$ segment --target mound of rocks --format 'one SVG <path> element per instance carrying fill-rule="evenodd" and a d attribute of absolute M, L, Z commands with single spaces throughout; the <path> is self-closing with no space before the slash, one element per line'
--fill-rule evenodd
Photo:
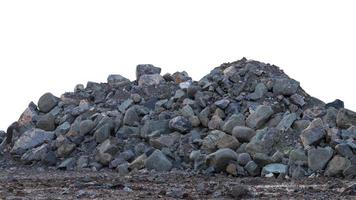
<path fill-rule="evenodd" d="M 80 84 L 74 87 L 74 91 L 65 93 L 59 97 L 47 92 L 38 101 L 37 105 L 31 102 L 19 119 L 10 126 L 6 132 L 0 131 L 1 153 L 10 153 L 14 159 L 18 159 L 27 164 L 35 163 L 51 166 L 66 170 L 85 168 L 99 169 L 104 168 L 114 168 L 121 174 L 143 169 L 159 171 L 180 170 L 192 170 L 204 173 L 224 172 L 236 176 L 287 176 L 296 178 L 319 175 L 347 177 L 356 177 L 356 113 L 344 108 L 343 101 L 337 100 L 327 104 L 307 94 L 300 86 L 299 82 L 290 78 L 276 66 L 242 58 L 238 61 L 224 64 L 214 69 L 199 81 L 193 81 L 185 71 L 161 75 L 161 69 L 152 65 L 138 65 L 136 71 L 136 80 L 132 81 L 118 74 L 109 75 L 106 83 L 87 82 L 86 86 Z"/>

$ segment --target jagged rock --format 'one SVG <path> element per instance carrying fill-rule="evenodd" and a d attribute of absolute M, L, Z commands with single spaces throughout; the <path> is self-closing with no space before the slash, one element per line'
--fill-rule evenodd
<path fill-rule="evenodd" d="M 222 148 L 224 149 L 219 149 L 219 150 L 207 156 L 207 164 L 210 166 L 214 167 L 214 169 L 218 172 L 225 170 L 227 165 L 232 161 L 237 161 L 237 153 L 228 148 Z"/>
<path fill-rule="evenodd" d="M 293 103 L 298 105 L 300 106 L 304 106 L 306 103 L 303 96 L 302 96 L 298 94 L 293 94 L 290 98 Z"/>
<path fill-rule="evenodd" d="M 49 132 L 39 129 L 31 129 L 22 134 L 20 138 L 16 141 L 11 151 L 11 153 L 16 154 L 22 154 L 29 149 L 36 147 L 44 143 L 44 142 L 48 142 L 52 140 L 54 137 L 54 136 L 53 132 Z"/>
<path fill-rule="evenodd" d="M 111 134 L 112 128 L 110 124 L 106 124 L 104 125 L 97 130 L 95 131 L 94 136 L 97 143 L 100 143 L 104 141 L 108 138 L 109 138 L 110 134 Z"/>
<path fill-rule="evenodd" d="M 356 126 L 356 112 L 351 111 L 346 109 L 340 109 L 337 115 L 336 122 L 338 127 L 345 129 L 346 129 L 353 125 Z"/>
<path fill-rule="evenodd" d="M 326 108 L 328 108 L 332 107 L 339 110 L 340 109 L 344 108 L 344 102 L 338 99 L 337 99 L 334 101 L 326 104 Z"/>
<path fill-rule="evenodd" d="M 182 133 L 185 133 L 191 130 L 192 129 L 192 125 L 190 121 L 184 117 L 180 116 L 177 116 L 169 121 L 169 127 L 174 130 L 178 131 Z"/>
<path fill-rule="evenodd" d="M 211 152 L 217 149 L 228 148 L 233 149 L 237 149 L 240 144 L 238 140 L 232 136 L 225 133 L 221 131 L 217 130 L 213 130 L 203 139 L 201 148 L 210 152 Z"/>
<path fill-rule="evenodd" d="M 123 120 L 124 125 L 133 126 L 138 126 L 140 122 L 140 119 L 138 114 L 136 110 L 136 107 L 132 107 L 128 109 L 125 114 Z"/>
<path fill-rule="evenodd" d="M 275 142 L 275 137 L 277 134 L 278 130 L 273 128 L 264 128 L 266 129 L 258 130 L 256 134 L 246 146 L 246 151 L 251 154 L 262 153 L 266 153 L 266 154 L 270 153 Z"/>
<path fill-rule="evenodd" d="M 276 128 L 279 130 L 285 131 L 289 129 L 297 118 L 297 115 L 294 113 L 290 113 L 292 114 L 286 114 L 279 123 Z"/>
<path fill-rule="evenodd" d="M 318 147 L 317 149 L 313 148 L 308 151 L 308 167 L 313 171 L 323 170 L 328 162 L 332 157 L 334 152 L 332 148 L 328 147 L 322 148 Z"/>
<path fill-rule="evenodd" d="M 49 114 L 44 115 L 38 120 L 36 124 L 37 128 L 47 131 L 51 131 L 55 130 L 56 126 L 55 128 L 55 118 L 52 114 L 48 113 Z"/>
<path fill-rule="evenodd" d="M 244 167 L 251 177 L 252 176 L 256 176 L 260 174 L 260 169 L 258 165 L 253 161 L 249 161 L 245 166 L 246 167 Z"/>
<path fill-rule="evenodd" d="M 288 95 L 292 95 L 296 93 L 298 88 L 299 88 L 300 83 L 292 79 L 282 78 L 280 79 L 276 79 L 276 80 L 273 86 L 273 93 L 279 95 L 277 94 Z"/>
<path fill-rule="evenodd" d="M 119 87 L 124 86 L 130 84 L 130 80 L 120 75 L 116 74 L 111 74 L 113 75 L 109 75 L 107 79 L 108 84 L 113 87 Z"/>
<path fill-rule="evenodd" d="M 231 102 L 227 99 L 222 99 L 220 100 L 215 102 L 214 104 L 221 109 L 223 109 L 227 108 L 227 107 L 230 103 Z"/>
<path fill-rule="evenodd" d="M 58 104 L 58 98 L 53 95 L 54 94 L 49 93 L 45 93 L 45 94 L 41 96 L 38 102 L 38 107 L 40 111 L 46 113 L 48 112 Z"/>
<path fill-rule="evenodd" d="M 142 75 L 155 74 L 160 74 L 161 72 L 161 68 L 156 67 L 150 64 L 140 64 L 142 65 L 137 65 L 136 70 L 136 80 L 140 80 L 139 79 Z"/>
<path fill-rule="evenodd" d="M 338 156 L 334 156 L 328 164 L 328 165 L 325 171 L 325 175 L 328 176 L 334 176 L 341 175 L 344 171 L 345 170 L 351 165 L 351 161 L 346 158 L 342 157 L 337 155 Z"/>
<path fill-rule="evenodd" d="M 264 83 L 258 83 L 255 88 L 254 92 L 248 95 L 247 98 L 253 100 L 257 100 L 262 98 L 268 90 Z"/>
<path fill-rule="evenodd" d="M 76 164 L 76 159 L 72 157 L 70 158 L 65 159 L 67 160 L 62 161 L 60 165 L 56 168 L 58 169 L 65 170 L 70 170 L 74 169 L 74 168 Z"/>
<path fill-rule="evenodd" d="M 271 107 L 269 106 L 267 106 L 261 105 L 257 107 L 256 111 L 250 114 L 246 120 L 246 123 L 248 127 L 255 129 L 257 129 L 263 126 L 274 112 L 273 111 Z"/>
<path fill-rule="evenodd" d="M 247 153 L 242 153 L 238 155 L 238 157 L 237 161 L 239 165 L 244 166 L 249 162 L 252 160 L 250 155 Z"/>
<path fill-rule="evenodd" d="M 233 114 L 224 124 L 222 127 L 222 130 L 227 133 L 232 134 L 233 128 L 237 126 L 245 126 L 245 117 L 241 114 Z"/>
<path fill-rule="evenodd" d="M 243 142 L 250 142 L 250 140 L 254 137 L 256 133 L 255 130 L 252 129 L 247 127 L 241 126 L 235 126 L 232 131 L 232 135 L 236 138 L 237 138 L 238 141 Z"/>
<path fill-rule="evenodd" d="M 354 156 L 352 151 L 348 144 L 342 143 L 344 144 L 339 144 L 335 146 L 335 149 L 337 153 L 344 157 L 348 158 L 352 158 Z"/>
<path fill-rule="evenodd" d="M 80 135 L 86 135 L 88 133 L 94 128 L 95 124 L 92 120 L 82 120 L 84 121 L 80 122 L 80 126 L 79 127 L 80 131 Z"/>
<path fill-rule="evenodd" d="M 29 150 L 25 153 L 22 155 L 21 160 L 27 162 L 35 161 L 39 161 L 43 160 L 46 156 L 48 152 L 49 148 L 49 146 L 48 144 L 44 144 L 40 146 Z"/>
<path fill-rule="evenodd" d="M 169 122 L 169 120 L 149 120 L 145 122 L 143 127 L 141 129 L 141 136 L 144 137 L 148 136 L 150 134 L 154 131 L 158 131 L 165 134 L 168 133 L 170 133 Z"/>
<path fill-rule="evenodd" d="M 58 157 L 66 157 L 70 155 L 72 153 L 76 146 L 74 143 L 68 142 L 63 143 L 61 146 L 58 147 L 57 152 Z"/>
<path fill-rule="evenodd" d="M 139 156 L 133 161 L 129 164 L 128 168 L 131 170 L 137 169 L 137 170 L 141 169 L 145 167 L 145 161 L 147 158 L 146 154 L 143 154 Z"/>
<path fill-rule="evenodd" d="M 153 86 L 158 85 L 165 80 L 163 78 L 161 75 L 157 74 L 151 74 L 149 75 L 142 75 L 139 80 L 138 83 L 140 87 L 147 86 Z"/>
<path fill-rule="evenodd" d="M 153 169 L 160 172 L 163 171 L 169 171 L 172 167 L 173 166 L 172 164 L 163 153 L 159 150 L 156 150 L 145 160 L 144 164 L 147 169 L 151 170 Z"/>
<path fill-rule="evenodd" d="M 307 165 L 308 163 L 308 158 L 304 151 L 300 149 L 294 149 L 296 150 L 292 150 L 289 155 L 289 163 L 290 165 L 294 164 L 301 165 Z"/>
<path fill-rule="evenodd" d="M 304 146 L 306 146 L 314 144 L 324 138 L 326 134 L 326 132 L 324 128 L 322 120 L 320 118 L 316 118 L 318 119 L 313 120 L 308 127 L 304 130 L 300 136 L 302 142 Z"/>

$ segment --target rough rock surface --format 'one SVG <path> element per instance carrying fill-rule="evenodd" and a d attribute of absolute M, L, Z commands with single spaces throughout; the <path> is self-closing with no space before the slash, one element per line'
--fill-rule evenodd
<path fill-rule="evenodd" d="M 26 164 L 55 167 L 63 170 L 80 169 L 103 170 L 108 168 L 117 170 L 120 175 L 146 170 L 164 172 L 178 170 L 209 174 L 217 172 L 227 173 L 233 176 L 278 176 L 298 178 L 323 175 L 355 178 L 356 142 L 356 113 L 346 109 L 342 101 L 338 100 L 327 104 L 307 94 L 300 86 L 299 82 L 290 78 L 276 66 L 244 58 L 235 62 L 222 64 L 198 81 L 193 81 L 185 71 L 161 75 L 161 69 L 150 64 L 138 65 L 136 69 L 136 80 L 132 81 L 118 74 L 109 75 L 106 83 L 87 82 L 86 86 L 78 83 L 73 92 L 67 92 L 58 97 L 46 92 L 35 105 L 32 101 L 17 121 L 10 126 L 6 132 L 0 131 L 0 151 L 4 159 L 20 159 Z M 182 197 L 177 187 L 175 191 L 168 191 L 172 197 Z M 240 196 L 238 192 L 232 196 Z"/>

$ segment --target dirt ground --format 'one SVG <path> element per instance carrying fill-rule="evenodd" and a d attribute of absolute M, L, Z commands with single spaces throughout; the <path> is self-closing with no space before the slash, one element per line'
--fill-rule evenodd
<path fill-rule="evenodd" d="M 350 199 L 356 199 L 356 180 L 348 180 L 324 178 L 309 178 L 302 180 L 294 180 L 271 178 L 241 178 L 231 177 L 221 174 L 212 176 L 191 174 L 187 172 L 174 171 L 166 173 L 157 173 L 144 171 L 136 172 L 126 176 L 119 176 L 115 171 L 109 170 L 94 172 L 90 170 L 84 171 L 61 171 L 53 169 L 46 169 L 39 167 L 12 167 L 0 169 L 0 199 L 241 199 Z"/>

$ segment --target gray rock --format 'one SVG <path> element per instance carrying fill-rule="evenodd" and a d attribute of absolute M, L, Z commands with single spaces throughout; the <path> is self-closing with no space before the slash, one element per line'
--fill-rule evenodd
<path fill-rule="evenodd" d="M 203 139 L 201 149 L 206 150 L 209 152 L 212 152 L 216 150 L 217 149 L 229 148 L 232 149 L 237 149 L 240 145 L 239 141 L 234 137 L 223 132 L 218 130 L 213 130 Z"/>
<path fill-rule="evenodd" d="M 112 128 L 110 124 L 106 124 L 104 125 L 97 130 L 95 131 L 94 136 L 97 143 L 101 143 L 105 141 L 107 139 L 108 139 L 111 134 Z"/>
<path fill-rule="evenodd" d="M 177 132 L 175 132 L 168 135 L 163 135 L 158 138 L 154 138 L 150 140 L 150 145 L 155 148 L 158 149 L 162 149 L 164 147 L 172 147 L 177 143 L 181 136 L 181 134 Z"/>
<path fill-rule="evenodd" d="M 139 79 L 138 84 L 140 87 L 149 86 L 153 86 L 158 85 L 162 82 L 164 82 L 164 80 L 162 76 L 158 74 L 152 74 L 150 75 L 142 75 Z"/>
<path fill-rule="evenodd" d="M 256 111 L 250 114 L 246 120 L 246 122 L 247 126 L 254 129 L 258 129 L 262 127 L 267 121 L 274 112 L 270 106 L 261 105 L 257 107 Z"/>
<path fill-rule="evenodd" d="M 255 88 L 255 91 L 247 96 L 248 99 L 255 100 L 261 99 L 266 93 L 268 90 L 266 86 L 262 83 L 258 83 Z"/>
<path fill-rule="evenodd" d="M 232 131 L 234 127 L 239 126 L 245 126 L 245 119 L 244 115 L 240 114 L 233 114 L 224 124 L 222 127 L 222 130 L 227 133 L 232 134 Z"/>
<path fill-rule="evenodd" d="M 87 156 L 80 156 L 78 159 L 76 164 L 77 168 L 81 169 L 82 168 L 87 168 L 89 165 L 89 157 Z"/>
<path fill-rule="evenodd" d="M 290 165 L 294 164 L 301 165 L 305 165 L 305 167 L 308 163 L 308 158 L 304 151 L 305 150 L 299 149 L 295 149 L 291 151 L 289 155 L 289 163 Z"/>
<path fill-rule="evenodd" d="M 141 136 L 145 138 L 146 137 L 149 135 L 154 131 L 158 131 L 165 134 L 170 133 L 169 122 L 169 120 L 147 120 L 144 125 L 141 129 Z"/>
<path fill-rule="evenodd" d="M 217 101 L 214 103 L 214 104 L 221 109 L 223 109 L 227 108 L 230 103 L 231 102 L 227 99 L 222 99 Z"/>
<path fill-rule="evenodd" d="M 312 171 L 316 171 L 323 170 L 328 162 L 332 157 L 334 152 L 332 148 L 328 147 L 323 148 L 319 147 L 317 149 L 313 148 L 309 150 L 308 151 L 308 166 Z"/>
<path fill-rule="evenodd" d="M 57 156 L 63 158 L 68 156 L 73 152 L 76 147 L 76 144 L 75 144 L 71 142 L 67 141 L 68 142 L 64 142 L 61 146 L 58 147 L 57 152 Z"/>
<path fill-rule="evenodd" d="M 208 128 L 211 130 L 219 130 L 223 124 L 223 120 L 217 115 L 214 115 L 211 119 L 208 124 Z"/>
<path fill-rule="evenodd" d="M 244 167 L 246 171 L 247 171 L 250 176 L 258 176 L 260 173 L 260 169 L 258 165 L 253 161 L 249 161 L 245 166 L 246 167 Z"/>
<path fill-rule="evenodd" d="M 301 135 L 300 136 L 302 142 L 304 146 L 308 146 L 316 143 L 325 137 L 326 133 L 325 129 L 324 128 L 323 121 L 319 118 L 315 119 L 314 119 L 306 129 L 302 131 Z"/>
<path fill-rule="evenodd" d="M 53 95 L 54 94 L 49 93 L 45 93 L 45 94 L 41 96 L 38 102 L 38 107 L 40 111 L 46 113 L 48 112 L 58 104 L 58 98 Z"/>
<path fill-rule="evenodd" d="M 303 96 L 302 96 L 298 94 L 293 94 L 290 98 L 291 101 L 295 104 L 300 106 L 304 106 L 306 104 Z"/>
<path fill-rule="evenodd" d="M 84 120 L 81 122 L 80 123 L 79 127 L 80 131 L 80 135 L 86 135 L 88 133 L 94 128 L 95 124 L 92 120 Z"/>
<path fill-rule="evenodd" d="M 53 132 L 49 132 L 39 129 L 31 129 L 22 134 L 18 140 L 17 139 L 11 151 L 11 153 L 16 154 L 22 154 L 27 151 L 27 150 L 38 146 L 44 143 L 45 142 L 50 142 L 54 137 L 54 136 Z"/>
<path fill-rule="evenodd" d="M 131 99 L 132 99 L 134 103 L 140 103 L 142 99 L 140 95 L 138 94 L 131 94 Z"/>
<path fill-rule="evenodd" d="M 343 144 L 339 144 L 335 146 L 335 149 L 337 153 L 346 158 L 352 158 L 354 156 L 352 151 L 348 144 L 342 143 Z"/>
<path fill-rule="evenodd" d="M 341 109 L 340 109 L 337 115 L 336 122 L 338 127 L 341 128 L 346 129 L 353 125 L 354 126 L 356 126 L 356 112 L 354 112 L 343 108 Z"/>
<path fill-rule="evenodd" d="M 132 99 L 128 99 L 126 100 L 118 106 L 118 108 L 121 113 L 125 113 L 126 110 L 133 104 L 133 100 Z"/>
<path fill-rule="evenodd" d="M 47 154 L 47 153 L 49 149 L 48 144 L 44 144 L 40 146 L 29 150 L 25 153 L 22 155 L 21 160 L 26 162 L 39 161 L 43 160 Z"/>
<path fill-rule="evenodd" d="M 56 126 L 55 125 L 55 117 L 51 114 L 50 113 L 45 115 L 44 115 L 38 120 L 36 124 L 37 128 L 47 131 L 51 131 L 55 130 Z"/>
<path fill-rule="evenodd" d="M 98 152 L 98 153 L 105 154 L 103 153 L 108 153 L 112 155 L 112 156 L 116 154 L 118 152 L 119 148 L 118 144 L 118 140 L 114 138 L 110 139 L 108 139 L 103 142 L 104 143 L 99 144 L 97 148 Z"/>
<path fill-rule="evenodd" d="M 222 148 L 224 149 L 219 149 L 219 150 L 207 156 L 207 162 L 208 166 L 214 167 L 215 171 L 219 172 L 225 170 L 227 165 L 231 162 L 234 161 L 236 162 L 237 161 L 237 157 L 238 155 L 232 150 L 228 148 Z"/>
<path fill-rule="evenodd" d="M 150 64 L 140 64 L 142 65 L 137 65 L 136 70 L 136 80 L 140 80 L 139 79 L 142 75 L 149 74 L 160 74 L 161 72 L 161 68 L 156 67 Z"/>
<path fill-rule="evenodd" d="M 116 74 L 111 74 L 113 75 L 109 75 L 107 79 L 108 84 L 113 87 L 120 87 L 130 84 L 130 80 L 120 75 Z"/>
<path fill-rule="evenodd" d="M 125 163 L 118 165 L 117 168 L 118 173 L 120 176 L 124 176 L 128 174 L 129 172 L 129 165 L 126 163 Z"/>
<path fill-rule="evenodd" d="M 205 108 L 200 112 L 198 116 L 201 123 L 204 127 L 208 127 L 209 120 L 209 116 L 211 112 L 210 108 L 208 107 Z"/>
<path fill-rule="evenodd" d="M 304 169 L 304 168 L 298 165 L 297 167 L 296 165 L 296 167 L 292 169 L 291 174 L 292 178 L 297 179 L 304 177 L 308 174 L 307 173 Z"/>
<path fill-rule="evenodd" d="M 340 109 L 344 108 L 344 102 L 338 99 L 337 99 L 332 102 L 326 104 L 326 108 L 328 108 L 332 107 L 336 109 Z"/>
<path fill-rule="evenodd" d="M 178 131 L 182 133 L 186 133 L 190 131 L 192 129 L 192 125 L 190 121 L 184 117 L 180 116 L 177 116 L 169 121 L 169 127 L 174 130 Z"/>
<path fill-rule="evenodd" d="M 189 118 L 194 116 L 195 115 L 194 111 L 190 105 L 184 105 L 186 106 L 182 106 L 184 107 L 180 109 L 180 112 L 183 117 Z"/>
<path fill-rule="evenodd" d="M 356 177 L 356 164 L 351 164 L 350 166 L 343 171 L 343 175 L 348 178 L 352 178 Z"/>
<path fill-rule="evenodd" d="M 269 164 L 263 167 L 262 170 L 261 175 L 263 176 L 267 174 L 273 173 L 274 174 L 287 174 L 288 168 L 288 166 L 283 164 L 277 163 L 272 163 L 274 164 Z"/>
<path fill-rule="evenodd" d="M 236 138 L 237 138 L 238 141 L 243 142 L 250 142 L 250 140 L 254 137 L 256 133 L 255 130 L 252 129 L 248 127 L 242 126 L 235 126 L 232 131 L 232 135 Z"/>
<path fill-rule="evenodd" d="M 331 107 L 327 109 L 327 111 L 326 115 L 322 118 L 324 122 L 324 124 L 325 124 L 329 127 L 334 127 L 338 126 L 336 124 L 336 119 L 338 112 L 338 110 L 332 107 Z"/>
<path fill-rule="evenodd" d="M 257 131 L 256 134 L 246 146 L 246 151 L 252 155 L 256 154 L 257 153 L 262 153 L 269 154 L 272 150 L 272 146 L 274 145 L 275 141 L 275 136 L 277 135 L 278 131 L 277 129 L 273 128 L 265 128 Z"/>
<path fill-rule="evenodd" d="M 342 174 L 350 165 L 351 167 L 351 161 L 346 158 L 337 155 L 335 156 L 334 156 L 332 160 L 329 162 L 327 167 L 325 171 L 325 175 L 331 177 L 339 175 L 343 175 Z"/>
<path fill-rule="evenodd" d="M 64 123 L 59 126 L 58 126 L 54 132 L 56 136 L 62 135 L 67 133 L 70 129 L 71 128 L 71 124 L 68 122 L 64 122 Z"/>
<path fill-rule="evenodd" d="M 140 122 L 140 119 L 136 110 L 136 107 L 132 106 L 134 107 L 129 108 L 126 112 L 124 116 L 123 121 L 124 125 L 133 126 L 138 126 Z"/>
<path fill-rule="evenodd" d="M 238 157 L 237 161 L 239 165 L 244 166 L 253 159 L 251 157 L 248 153 L 240 153 L 238 156 Z"/>
<path fill-rule="evenodd" d="M 133 161 L 129 164 L 129 169 L 132 170 L 136 169 L 139 170 L 145 167 L 145 161 L 147 158 L 146 154 L 143 154 L 139 156 Z"/>
<path fill-rule="evenodd" d="M 155 150 L 145 161 L 144 164 L 147 169 L 151 170 L 155 170 L 159 172 L 172 170 L 171 169 L 173 165 L 172 164 L 163 153 L 159 150 Z"/>
<path fill-rule="evenodd" d="M 277 95 L 292 95 L 296 93 L 299 87 L 300 83 L 292 79 L 282 78 L 280 79 L 276 79 L 274 84 L 273 87 L 273 93 Z"/>
<path fill-rule="evenodd" d="M 291 113 L 289 114 L 285 114 L 281 121 L 279 123 L 276 128 L 279 130 L 285 131 L 289 129 L 297 118 L 297 115 L 295 113 Z"/>

